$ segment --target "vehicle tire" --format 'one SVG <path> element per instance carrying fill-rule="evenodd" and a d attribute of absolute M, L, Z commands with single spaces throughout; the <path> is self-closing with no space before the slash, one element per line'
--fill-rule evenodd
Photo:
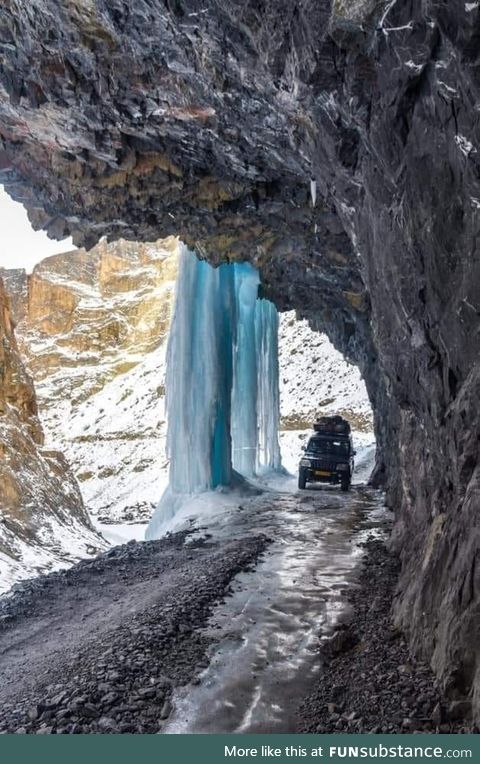
<path fill-rule="evenodd" d="M 349 478 L 345 479 L 342 479 L 341 484 L 341 490 L 344 492 L 346 492 L 350 490 L 351 482 Z"/>
<path fill-rule="evenodd" d="M 298 488 L 302 490 L 306 488 L 306 474 L 304 470 L 299 470 L 298 483 Z"/>

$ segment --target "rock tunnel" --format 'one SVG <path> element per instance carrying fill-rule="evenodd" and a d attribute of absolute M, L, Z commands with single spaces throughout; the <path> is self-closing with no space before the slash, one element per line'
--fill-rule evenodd
<path fill-rule="evenodd" d="M 408 632 L 413 649 L 429 659 L 451 697 L 473 696 L 477 716 L 480 711 L 479 622 L 479 509 L 480 269 L 477 247 L 480 225 L 480 130 L 479 5 L 458 0 L 307 0 L 217 1 L 213 0 L 63 0 L 5 0 L 0 11 L 0 180 L 12 197 L 26 206 L 33 226 L 58 239 L 71 235 L 76 245 L 90 248 L 102 237 L 149 241 L 175 233 L 209 263 L 249 261 L 259 269 L 263 292 L 282 310 L 295 309 L 362 370 L 372 404 L 378 448 L 373 483 L 386 488 L 387 501 L 397 515 L 392 542 L 402 557 L 402 572 L 394 606 L 395 621 Z"/>

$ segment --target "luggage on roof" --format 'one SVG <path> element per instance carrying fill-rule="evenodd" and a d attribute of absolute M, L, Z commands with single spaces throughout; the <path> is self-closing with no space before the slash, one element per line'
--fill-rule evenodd
<path fill-rule="evenodd" d="M 334 416 L 325 416 L 319 417 L 313 426 L 314 432 L 325 433 L 340 434 L 349 435 L 351 431 L 350 423 L 340 415 L 336 415 Z"/>

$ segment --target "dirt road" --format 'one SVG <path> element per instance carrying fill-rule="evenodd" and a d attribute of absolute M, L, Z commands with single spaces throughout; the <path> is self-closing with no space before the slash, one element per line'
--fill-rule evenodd
<path fill-rule="evenodd" d="M 194 535 L 182 533 L 161 541 L 129 544 L 115 548 L 100 558 L 22 585 L 13 597 L 0 599 L 0 731 L 20 731 L 41 733 L 199 731 L 288 731 L 294 728 L 294 711 L 318 673 L 318 640 L 328 633 L 345 606 L 344 590 L 355 581 L 360 542 L 369 528 L 377 525 L 382 512 L 379 494 L 359 486 L 347 496 L 329 487 L 298 493 L 287 480 L 283 486 L 244 500 L 241 506 L 210 518 L 203 529 Z"/>

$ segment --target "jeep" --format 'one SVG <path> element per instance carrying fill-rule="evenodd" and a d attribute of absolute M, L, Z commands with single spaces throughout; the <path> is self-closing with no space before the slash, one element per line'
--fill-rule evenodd
<path fill-rule="evenodd" d="M 315 433 L 309 440 L 299 466 L 298 485 L 299 489 L 305 489 L 308 482 L 323 482 L 331 484 L 340 484 L 342 492 L 350 489 L 352 476 L 354 468 L 354 452 L 349 423 L 339 417 L 321 419 L 314 427 Z"/>

